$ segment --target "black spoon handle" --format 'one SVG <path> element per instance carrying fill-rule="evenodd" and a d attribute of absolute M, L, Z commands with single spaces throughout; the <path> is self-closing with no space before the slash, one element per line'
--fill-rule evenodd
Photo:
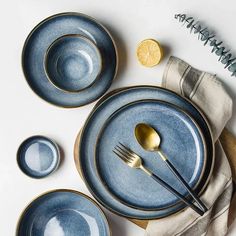
<path fill-rule="evenodd" d="M 180 199 L 181 200 L 187 205 L 190 207 L 196 212 L 200 215 L 202 216 L 204 213 L 203 211 L 196 206 L 189 200 L 183 196 L 183 195 L 178 192 L 168 184 L 160 178 L 151 172 L 149 171 L 150 172 L 150 176 L 157 182 L 170 192 Z"/>
<path fill-rule="evenodd" d="M 188 192 L 193 198 L 201 208 L 205 213 L 208 210 L 206 206 L 204 204 L 196 194 L 191 188 L 188 184 L 179 173 L 175 167 L 172 164 L 165 156 L 162 151 L 159 150 L 158 152 L 159 154 L 162 158 L 166 164 L 167 166 L 177 178 L 181 183 L 187 190 Z"/>

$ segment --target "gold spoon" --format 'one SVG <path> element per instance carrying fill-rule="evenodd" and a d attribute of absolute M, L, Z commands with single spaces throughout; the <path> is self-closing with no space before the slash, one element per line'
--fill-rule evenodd
<path fill-rule="evenodd" d="M 156 152 L 159 154 L 167 166 L 182 184 L 187 190 L 189 193 L 194 199 L 202 209 L 205 213 L 208 209 L 206 207 L 199 198 L 193 191 L 186 181 L 183 178 L 172 164 L 167 158 L 163 152 L 161 151 L 160 146 L 161 139 L 157 131 L 150 126 L 146 124 L 142 123 L 136 125 L 135 130 L 135 136 L 140 145 L 147 151 Z"/>

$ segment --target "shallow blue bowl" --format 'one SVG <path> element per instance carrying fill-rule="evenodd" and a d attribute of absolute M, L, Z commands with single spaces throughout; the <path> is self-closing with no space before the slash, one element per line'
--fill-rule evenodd
<path fill-rule="evenodd" d="M 23 172 L 30 177 L 37 178 L 42 178 L 47 176 L 53 172 L 58 168 L 60 161 L 60 152 L 57 144 L 50 139 L 46 137 L 42 136 L 32 136 L 25 140 L 20 146 L 17 152 L 17 161 L 18 165 Z"/>
<path fill-rule="evenodd" d="M 102 58 L 100 53 L 96 45 L 89 39 L 81 35 L 75 34 L 71 34 L 69 35 L 65 35 L 57 39 L 51 44 L 46 53 L 44 63 L 45 71 L 47 75 L 49 80 L 58 88 L 64 91 L 73 92 L 77 92 L 86 88 L 92 85 L 99 76 L 102 68 Z"/>
<path fill-rule="evenodd" d="M 19 220 L 16 231 L 16 236 L 88 236 L 108 236 L 111 234 L 107 220 L 104 213 L 92 199 L 82 193 L 76 191 L 60 189 L 49 192 L 40 196 L 28 205 L 22 214 Z"/>

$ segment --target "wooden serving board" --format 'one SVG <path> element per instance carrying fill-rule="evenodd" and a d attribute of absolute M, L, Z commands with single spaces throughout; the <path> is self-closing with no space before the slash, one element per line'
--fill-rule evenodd
<path fill-rule="evenodd" d="M 220 140 L 222 144 L 224 150 L 227 156 L 231 167 L 233 179 L 236 183 L 236 138 L 226 129 L 224 129 L 220 137 Z M 78 159 L 78 155 L 79 155 L 78 151 L 78 147 L 80 140 L 80 133 L 79 133 L 76 139 L 74 147 L 74 158 L 77 170 L 82 178 L 80 167 L 80 165 Z M 149 221 L 147 220 L 143 220 L 127 219 L 144 229 L 146 229 L 147 226 Z"/>

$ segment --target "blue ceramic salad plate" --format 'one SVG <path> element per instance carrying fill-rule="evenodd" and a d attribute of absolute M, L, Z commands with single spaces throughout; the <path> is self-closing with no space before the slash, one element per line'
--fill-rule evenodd
<path fill-rule="evenodd" d="M 59 165 L 60 161 L 60 153 L 58 145 L 55 142 L 48 138 L 43 136 L 32 136 L 23 142 L 18 149 L 17 154 L 17 161 L 18 165 L 23 172 L 27 175 L 33 178 L 42 178 L 47 176 L 56 170 Z"/>
<path fill-rule="evenodd" d="M 98 174 L 104 184 L 114 196 L 126 204 L 137 209 L 154 210 L 167 208 L 179 202 L 177 198 L 142 172 L 131 168 L 117 158 L 113 151 L 119 140 L 122 143 L 133 150 L 141 156 L 146 167 L 173 187 L 184 195 L 188 195 L 186 191 L 176 179 L 156 153 L 144 151 L 136 141 L 134 133 L 135 126 L 139 123 L 147 123 L 157 130 L 161 137 L 161 148 L 191 187 L 195 188 L 199 182 L 205 169 L 206 157 L 206 147 L 204 138 L 196 123 L 185 113 L 175 106 L 168 103 L 156 100 L 143 100 L 128 104 L 111 115 L 102 128 L 97 139 L 95 160 L 97 167 Z"/>
<path fill-rule="evenodd" d="M 24 74 L 27 81 L 32 90 L 40 97 L 46 101 L 57 106 L 69 108 L 82 106 L 94 101 L 104 94 L 110 86 L 116 73 L 118 61 L 116 47 L 114 42 L 109 32 L 100 23 L 88 16 L 78 13 L 61 13 L 50 17 L 44 20 L 33 29 L 27 38 L 24 45 L 22 55 L 22 65 Z M 102 61 L 102 68 L 99 74 L 99 79 L 95 80 L 93 75 L 88 81 L 74 81 L 88 74 L 91 69 L 91 64 L 95 65 L 96 58 L 91 63 L 91 56 L 84 55 L 88 52 L 99 60 L 94 48 L 88 42 L 88 40 L 92 41 L 99 51 Z M 65 52 L 61 51 L 61 60 L 59 63 L 64 69 L 58 73 L 58 71 L 53 59 L 48 61 L 48 67 L 45 71 L 45 58 L 49 48 L 51 48 L 51 55 L 58 56 L 55 52 L 55 48 L 60 50 L 65 49 Z M 75 49 L 81 46 L 82 40 L 68 38 L 63 41 L 61 37 L 74 34 L 83 36 L 88 39 L 86 43 L 86 52 L 78 53 Z M 81 67 L 81 59 L 77 69 L 78 57 L 84 59 Z M 75 47 L 72 53 L 70 50 L 72 42 Z M 63 89 L 73 90 L 73 92 L 64 91 Z M 92 81 L 94 79 L 93 83 L 87 87 Z M 69 83 L 65 82 L 68 78 Z M 83 40 L 83 47 L 85 44 Z"/>
<path fill-rule="evenodd" d="M 180 132 L 178 135 L 183 139 L 183 144 L 181 149 L 184 153 L 185 159 L 188 152 L 188 147 L 185 142 L 193 147 L 192 156 L 187 156 L 192 162 L 187 161 L 187 165 L 190 171 L 184 169 L 184 168 L 177 158 L 181 158 L 179 154 L 175 156 L 176 148 L 173 154 L 168 148 L 168 143 L 174 142 L 167 134 L 162 146 L 164 150 L 178 168 L 183 169 L 183 174 L 192 187 L 194 185 L 196 193 L 201 194 L 209 181 L 214 163 L 214 147 L 212 139 L 212 135 L 207 122 L 203 115 L 196 106 L 186 99 L 171 91 L 163 88 L 151 86 L 136 86 L 117 90 L 105 96 L 94 108 L 77 138 L 74 149 L 76 165 L 90 191 L 97 200 L 106 208 L 117 214 L 128 218 L 137 219 L 156 219 L 170 215 L 179 211 L 186 206 L 179 201 L 164 190 L 162 192 L 162 199 L 155 201 L 150 195 L 150 202 L 140 199 L 133 201 L 131 194 L 124 196 L 124 190 L 128 192 L 127 186 L 123 183 L 118 184 L 123 188 L 122 193 L 117 191 L 114 187 L 114 182 L 109 180 L 105 176 L 110 173 L 106 166 L 101 167 L 107 172 L 102 176 L 113 189 L 109 189 L 99 177 L 96 159 L 98 154 L 98 158 L 102 158 L 101 162 L 107 160 L 104 155 L 105 146 L 108 135 L 113 130 L 110 140 L 115 145 L 113 138 L 117 135 L 123 139 L 116 142 L 123 141 L 141 155 L 145 160 L 150 169 L 165 177 L 181 191 L 185 193 L 177 183 L 178 181 L 173 182 L 172 177 L 168 174 L 164 176 L 165 172 L 160 171 L 159 166 L 164 167 L 159 158 L 145 152 L 137 144 L 132 136 L 131 128 L 126 127 L 126 123 L 133 125 L 141 119 L 153 125 L 162 132 L 163 127 L 159 126 L 159 124 L 165 125 L 163 120 L 157 121 L 156 114 L 158 109 L 170 110 L 173 117 L 168 117 L 179 124 L 190 137 L 190 141 L 185 139 Z M 124 165 L 118 158 L 111 156 L 110 151 L 107 151 L 111 165 L 117 164 L 117 171 L 123 171 L 126 175 L 128 170 L 132 176 L 142 177 L 142 182 L 151 184 L 146 175 Z M 178 107 L 175 111 L 164 105 L 157 108 L 145 100 L 157 100 L 153 103 L 160 101 L 165 102 Z M 204 146 L 200 137 L 200 133 L 202 133 L 206 141 L 205 150 L 206 157 L 200 153 Z M 137 189 L 136 194 L 146 191 L 152 192 L 152 189 L 144 184 L 142 189 Z M 134 112 L 134 115 L 126 116 L 127 121 L 123 119 L 122 113 L 127 111 Z M 180 111 L 185 112 L 195 119 L 193 122 Z M 136 116 L 140 108 L 143 112 L 142 116 Z M 97 140 L 101 131 L 105 133 L 101 137 L 101 141 Z M 117 114 L 110 122 L 106 123 L 113 114 Z M 126 106 L 142 100 L 145 101 L 135 104 L 137 105 Z M 160 187 L 155 185 L 155 190 L 160 191 Z M 130 132 L 127 134 L 123 126 L 125 126 Z M 126 203 L 121 200 L 122 196 L 126 198 Z M 144 106 L 151 106 L 147 111 Z M 122 123 L 122 128 L 115 126 Z M 150 209 L 155 206 L 159 209 Z M 130 204 L 126 204 L 128 198 Z M 205 159 L 205 169 L 204 164 L 203 159 Z M 181 144 L 180 140 L 176 141 Z M 119 179 L 112 179 L 116 181 Z M 101 130 L 105 127 L 104 131 Z M 113 190 L 112 194 L 110 190 Z"/>
<path fill-rule="evenodd" d="M 42 195 L 29 204 L 22 214 L 19 220 L 16 232 L 16 236 L 108 236 L 111 234 L 107 220 L 104 214 L 97 204 L 89 197 L 79 192 L 71 190 L 63 190 L 55 190 Z"/>

